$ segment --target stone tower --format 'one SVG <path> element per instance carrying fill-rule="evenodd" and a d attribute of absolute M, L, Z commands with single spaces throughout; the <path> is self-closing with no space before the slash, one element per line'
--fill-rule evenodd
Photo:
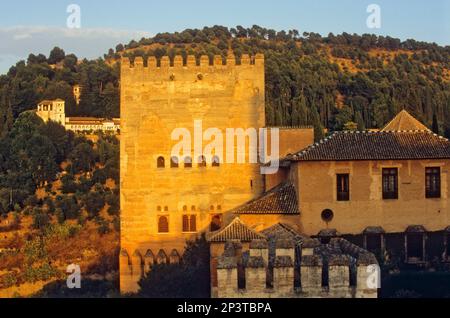
<path fill-rule="evenodd" d="M 238 164 L 227 164 L 216 158 L 194 158 L 194 152 L 189 156 L 171 158 L 172 148 L 179 141 L 172 141 L 171 134 L 175 128 L 184 128 L 194 134 L 194 121 L 202 121 L 203 132 L 209 128 L 217 128 L 225 134 L 226 128 L 259 129 L 265 126 L 265 101 L 264 58 L 261 54 L 254 57 L 244 55 L 239 66 L 231 54 L 225 61 L 218 55 L 211 62 L 206 55 L 197 62 L 194 56 L 188 56 L 184 63 L 182 56 L 176 56 L 172 62 L 165 56 L 159 62 L 153 57 L 146 62 L 138 56 L 132 64 L 126 57 L 121 62 L 121 237 L 120 280 L 122 292 L 134 292 L 138 290 L 137 282 L 143 273 L 154 263 L 177 262 L 183 253 L 186 242 L 202 232 L 218 229 L 227 218 L 226 212 L 262 194 L 264 187 L 259 165 L 250 163 Z M 204 140 L 203 147 L 212 142 Z"/>

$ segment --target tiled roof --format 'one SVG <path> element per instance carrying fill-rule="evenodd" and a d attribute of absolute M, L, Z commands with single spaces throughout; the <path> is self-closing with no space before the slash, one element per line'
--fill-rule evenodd
<path fill-rule="evenodd" d="M 428 131 L 398 131 L 396 132 L 336 132 L 332 135 L 294 155 L 290 155 L 283 159 L 289 161 L 338 161 L 361 160 L 387 160 L 442 159 L 450 159 L 450 142 L 446 139 Z"/>
<path fill-rule="evenodd" d="M 409 114 L 406 110 L 402 110 L 392 121 L 390 121 L 382 131 L 399 131 L 412 130 L 425 131 L 429 131 L 429 129 L 419 121 Z"/>
<path fill-rule="evenodd" d="M 296 191 L 293 184 L 289 182 L 280 185 L 269 191 L 259 198 L 251 201 L 242 206 L 239 207 L 233 211 L 236 214 L 299 214 Z"/>
<path fill-rule="evenodd" d="M 207 241 L 214 242 L 225 242 L 234 240 L 244 242 L 250 242 L 256 240 L 267 239 L 261 234 L 260 234 L 246 226 L 239 218 L 235 218 L 230 224 L 223 229 L 215 232 L 211 233 Z"/>
<path fill-rule="evenodd" d="M 268 228 L 260 232 L 270 240 L 276 241 L 281 239 L 290 239 L 294 241 L 295 241 L 295 243 L 299 245 L 303 243 L 308 237 L 299 233 L 291 227 L 289 225 L 281 223 L 278 223 Z"/>

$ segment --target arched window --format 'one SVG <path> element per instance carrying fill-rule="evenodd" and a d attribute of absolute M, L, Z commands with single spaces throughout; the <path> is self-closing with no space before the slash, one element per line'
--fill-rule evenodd
<path fill-rule="evenodd" d="M 169 233 L 169 221 L 167 216 L 160 216 L 158 220 L 158 233 Z"/>
<path fill-rule="evenodd" d="M 164 250 L 160 250 L 158 254 L 157 255 L 156 260 L 157 264 L 167 264 L 169 260 L 168 259 L 167 255 Z"/>
<path fill-rule="evenodd" d="M 179 158 L 174 156 L 172 156 L 171 159 L 171 168 L 179 168 Z"/>
<path fill-rule="evenodd" d="M 184 168 L 192 168 L 192 158 L 188 156 L 189 157 L 185 157 L 184 162 Z"/>
<path fill-rule="evenodd" d="M 220 165 L 220 158 L 218 156 L 214 156 L 212 160 L 212 167 L 219 167 Z"/>
<path fill-rule="evenodd" d="M 164 157 L 160 156 L 162 157 L 158 157 L 157 162 L 157 168 L 165 168 L 165 161 Z"/>
<path fill-rule="evenodd" d="M 222 226 L 222 214 L 215 214 L 217 215 L 212 216 L 212 218 L 210 226 L 210 231 L 212 232 L 220 230 Z"/>
<path fill-rule="evenodd" d="M 207 167 L 206 157 L 202 155 L 202 157 L 201 155 L 198 159 L 198 166 L 199 168 L 203 168 Z"/>
<path fill-rule="evenodd" d="M 170 264 L 178 264 L 180 262 L 181 258 L 177 250 L 175 248 L 171 253 L 169 258 Z"/>

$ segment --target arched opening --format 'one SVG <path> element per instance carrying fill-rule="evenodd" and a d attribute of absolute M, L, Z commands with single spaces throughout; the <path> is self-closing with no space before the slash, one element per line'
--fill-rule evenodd
<path fill-rule="evenodd" d="M 157 168 L 165 168 L 165 161 L 164 157 L 160 156 L 159 158 L 158 156 L 157 163 Z"/>
<path fill-rule="evenodd" d="M 155 263 L 155 256 L 151 250 L 148 250 L 144 257 L 144 265 L 145 273 L 148 273 L 151 269 L 151 268 Z"/>
<path fill-rule="evenodd" d="M 419 225 L 420 226 L 411 226 L 406 230 L 405 237 L 405 245 L 406 263 L 420 263 L 425 261 L 425 257 L 426 253 L 425 249 L 426 235 L 426 231 L 424 227 Z"/>
<path fill-rule="evenodd" d="M 212 167 L 220 167 L 220 158 L 218 156 L 214 156 L 212 159 Z"/>
<path fill-rule="evenodd" d="M 160 250 L 157 256 L 156 260 L 157 264 L 166 264 L 168 263 L 168 259 L 167 254 L 163 251 L 165 250 Z"/>
<path fill-rule="evenodd" d="M 170 264 L 176 264 L 180 263 L 181 258 L 177 250 L 176 249 L 172 250 L 172 251 L 170 255 Z"/>
<path fill-rule="evenodd" d="M 158 220 L 158 233 L 169 233 L 169 221 L 167 216 L 160 216 Z"/>

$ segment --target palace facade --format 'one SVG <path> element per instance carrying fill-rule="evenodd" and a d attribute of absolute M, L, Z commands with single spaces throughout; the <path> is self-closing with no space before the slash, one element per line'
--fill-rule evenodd
<path fill-rule="evenodd" d="M 256 129 L 265 127 L 264 57 L 243 55 L 239 64 L 231 54 L 227 59 L 202 57 L 198 63 L 192 55 L 184 61 L 182 57 L 143 60 L 138 57 L 132 63 L 124 57 L 121 67 L 121 112 L 122 116 L 121 161 L 121 227 L 120 282 L 122 292 L 138 292 L 138 280 L 156 263 L 179 262 L 187 241 L 205 232 L 211 244 L 211 284 L 213 297 L 237 297 L 255 294 L 272 297 L 376 297 L 376 293 L 366 290 L 356 275 L 353 281 L 338 281 L 339 274 L 320 284 L 312 277 L 318 277 L 319 269 L 346 275 L 350 262 L 370 266 L 378 264 L 373 255 L 391 253 L 407 263 L 422 265 L 432 259 L 449 260 L 450 213 L 448 196 L 450 153 L 450 141 L 434 134 L 404 110 L 380 132 L 337 132 L 315 144 L 312 128 L 280 128 L 280 145 L 281 167 L 276 175 L 261 175 L 259 164 L 227 164 L 218 157 L 173 156 L 171 150 L 174 144 L 171 134 L 176 127 L 193 131 L 194 120 L 202 120 L 204 127 Z M 269 235 L 274 227 L 291 233 L 291 243 L 286 243 L 286 233 L 278 237 Z M 263 272 L 273 272 L 278 267 L 278 278 L 261 276 Z M 220 294 L 222 284 L 228 280 L 233 288 Z M 309 292 L 303 289 L 297 275 L 313 288 Z M 331 293 L 325 293 L 330 283 L 337 288 Z M 266 253 L 276 256 L 274 260 L 264 259 Z M 246 269 L 252 278 L 245 285 Z M 321 266 L 330 262 L 339 268 Z M 283 290 L 272 287 L 278 283 L 283 285 Z M 325 252 L 332 246 L 336 247 L 331 254 Z M 280 248 L 267 248 L 267 242 Z M 249 262 L 249 256 L 260 257 Z"/>

